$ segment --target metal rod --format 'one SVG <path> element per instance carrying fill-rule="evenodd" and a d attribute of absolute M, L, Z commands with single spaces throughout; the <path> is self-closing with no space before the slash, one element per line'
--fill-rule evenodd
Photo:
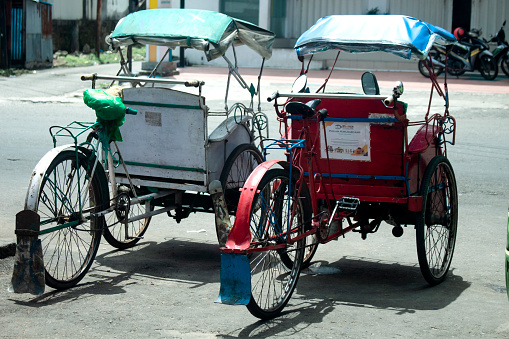
<path fill-rule="evenodd" d="M 163 61 L 166 57 L 170 50 L 168 47 L 165 53 L 158 63 L 154 68 L 149 76 L 149 78 L 155 77 L 156 72 L 158 68 Z"/>
<path fill-rule="evenodd" d="M 82 76 L 81 79 L 82 81 L 91 80 L 114 80 L 132 82 L 141 83 L 139 82 L 156 83 L 181 84 L 182 85 L 197 83 L 202 85 L 206 84 L 202 81 L 196 80 L 183 80 L 165 79 L 143 78 L 138 77 L 120 76 L 110 76 L 94 75 L 93 78 L 88 76 Z"/>
<path fill-rule="evenodd" d="M 333 98 L 356 99 L 363 99 L 382 100 L 386 99 L 386 96 L 380 95 L 362 95 L 340 94 L 335 94 L 329 93 L 331 94 L 317 93 L 278 93 L 278 97 L 299 98 Z"/>
<path fill-rule="evenodd" d="M 127 223 L 133 222 L 139 220 L 152 216 L 167 212 L 175 209 L 177 207 L 175 206 L 169 206 L 167 207 L 149 212 L 136 216 L 127 220 Z"/>

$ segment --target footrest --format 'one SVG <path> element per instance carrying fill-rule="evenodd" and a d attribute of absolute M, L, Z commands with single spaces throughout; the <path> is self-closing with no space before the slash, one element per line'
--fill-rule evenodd
<path fill-rule="evenodd" d="M 339 209 L 346 210 L 351 210 L 353 211 L 357 209 L 360 203 L 360 201 L 358 198 L 348 197 L 344 197 L 342 198 L 336 202 Z"/>

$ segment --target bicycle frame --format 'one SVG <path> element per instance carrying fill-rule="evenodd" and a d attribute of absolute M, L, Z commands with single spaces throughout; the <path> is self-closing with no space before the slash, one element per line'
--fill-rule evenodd
<path fill-rule="evenodd" d="M 92 208 L 84 210 L 81 209 L 81 199 L 87 195 L 90 187 L 78 187 L 80 200 L 79 207 L 79 219 L 40 231 L 41 235 L 69 227 L 73 227 L 84 221 L 103 216 L 115 210 L 115 199 L 117 196 L 117 183 L 114 172 L 115 164 L 126 167 L 117 146 L 117 150 L 118 160 L 114 155 L 110 146 L 110 141 L 102 127 L 99 123 L 79 122 L 75 121 L 64 127 L 60 126 L 51 126 L 50 131 L 55 148 L 57 148 L 57 138 L 71 138 L 74 143 L 61 146 L 57 149 L 74 149 L 77 160 L 80 153 L 88 152 L 89 158 L 94 160 L 88 165 L 92 167 L 89 176 L 92 178 L 99 169 L 100 166 L 108 169 L 108 175 L 112 191 L 112 196 L 110 200 L 110 206 L 103 210 L 87 215 Z M 130 206 L 144 203 L 148 203 L 153 200 L 167 196 L 175 192 L 175 190 L 169 190 L 137 196 L 136 192 L 133 188 L 132 191 L 135 196 L 130 202 Z M 130 218 L 127 218 L 123 221 L 126 225 L 131 222 L 173 210 L 177 206 L 169 206 Z M 78 138 L 82 136 L 89 132 L 87 141 L 79 143 Z M 96 142 L 93 142 L 94 136 L 97 136 Z M 78 174 L 78 183 L 81 182 Z M 51 219 L 46 222 L 51 222 Z"/>

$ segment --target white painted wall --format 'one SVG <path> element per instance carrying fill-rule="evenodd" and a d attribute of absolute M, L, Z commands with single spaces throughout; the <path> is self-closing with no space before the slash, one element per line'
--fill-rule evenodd
<path fill-rule="evenodd" d="M 83 16 L 83 0 L 52 0 L 53 5 L 52 12 L 52 16 L 54 20 L 80 20 L 82 19 L 95 20 L 97 11 L 97 0 L 86 0 L 86 17 Z M 128 0 L 102 0 L 103 10 L 101 13 L 101 19 L 119 19 L 128 13 Z"/>

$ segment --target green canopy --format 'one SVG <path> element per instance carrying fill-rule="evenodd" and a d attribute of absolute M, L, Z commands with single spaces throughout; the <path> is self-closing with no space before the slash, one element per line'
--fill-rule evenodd
<path fill-rule="evenodd" d="M 136 44 L 146 44 L 170 47 L 168 48 L 186 47 L 204 51 L 209 61 L 222 56 L 231 45 L 245 45 L 252 49 L 264 58 L 269 59 L 272 53 L 272 47 L 275 35 L 271 32 L 248 22 L 230 17 L 220 13 L 205 10 L 183 9 L 152 9 L 132 13 L 121 19 L 117 24 L 114 31 L 107 38 L 107 42 L 114 48 Z"/>

